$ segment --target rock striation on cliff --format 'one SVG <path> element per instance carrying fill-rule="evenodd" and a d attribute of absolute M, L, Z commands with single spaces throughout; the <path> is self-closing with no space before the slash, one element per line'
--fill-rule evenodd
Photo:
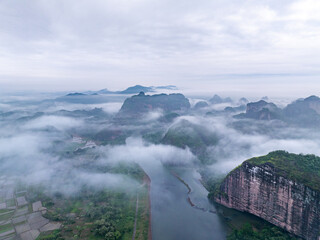
<path fill-rule="evenodd" d="M 216 189 L 213 195 L 214 200 L 218 203 L 230 208 L 253 214 L 271 223 L 305 239 L 311 240 L 320 239 L 320 207 L 319 174 L 320 158 L 313 155 L 298 155 L 292 154 L 282 151 L 276 151 L 262 157 L 250 159 L 246 161 L 227 175 L 227 176 Z"/>

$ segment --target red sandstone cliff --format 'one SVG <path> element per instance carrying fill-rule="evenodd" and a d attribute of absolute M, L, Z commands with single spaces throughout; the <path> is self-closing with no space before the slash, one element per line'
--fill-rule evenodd
<path fill-rule="evenodd" d="M 284 177 L 277 174 L 275 169 L 272 164 L 267 163 L 257 166 L 245 161 L 241 166 L 231 172 L 225 179 L 220 186 L 214 197 L 215 201 L 227 207 L 250 213 L 262 218 L 269 222 L 301 237 L 310 240 L 320 239 L 320 193 L 300 183 L 289 180 Z"/>

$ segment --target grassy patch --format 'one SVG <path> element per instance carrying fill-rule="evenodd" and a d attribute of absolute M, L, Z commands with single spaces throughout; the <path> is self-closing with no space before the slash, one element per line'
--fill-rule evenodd
<path fill-rule="evenodd" d="M 63 225 L 58 234 L 41 234 L 40 239 L 59 239 L 60 236 L 64 239 L 116 239 L 121 240 L 132 239 L 135 215 L 136 203 L 136 192 L 134 188 L 132 191 L 114 190 L 97 190 L 83 186 L 80 192 L 75 195 L 67 197 L 57 193 L 53 195 L 45 195 L 45 188 L 37 187 L 29 188 L 27 197 L 33 201 L 37 200 L 41 200 L 43 204 L 48 210 L 45 217 L 52 221 L 60 221 Z M 137 186 L 137 190 L 139 194 L 139 207 L 136 237 L 137 240 L 147 240 L 148 226 L 149 221 L 148 196 L 147 186 L 145 184 L 143 187 Z M 119 164 L 114 166 L 98 169 L 88 167 L 87 171 L 94 171 L 109 172 L 127 175 L 135 179 L 142 184 L 145 176 L 143 171 L 135 164 Z"/>
<path fill-rule="evenodd" d="M 10 199 L 6 201 L 7 207 L 11 207 L 16 206 L 15 199 Z"/>
<path fill-rule="evenodd" d="M 31 213 L 33 212 L 32 204 L 30 204 L 32 203 L 28 204 L 28 212 Z"/>
<path fill-rule="evenodd" d="M 241 212 L 233 209 L 230 209 L 216 203 L 216 208 L 219 215 L 222 219 L 223 217 L 226 222 L 228 227 L 227 236 L 227 240 L 289 240 L 298 240 L 294 236 L 282 229 L 273 225 L 266 221 L 254 215 L 245 212 Z"/>
<path fill-rule="evenodd" d="M 54 231 L 41 233 L 36 240 L 62 240 L 63 238 L 61 236 L 60 230 L 56 230 Z"/>
<path fill-rule="evenodd" d="M 5 209 L 0 209 L 0 214 L 7 213 L 11 212 L 13 210 Z"/>
<path fill-rule="evenodd" d="M 294 154 L 283 151 L 275 151 L 261 157 L 257 157 L 247 160 L 248 163 L 255 165 L 272 164 L 276 168 L 276 172 L 280 175 L 303 184 L 317 191 L 320 191 L 320 158 L 314 155 L 310 155 Z"/>
<path fill-rule="evenodd" d="M 28 223 L 26 219 L 25 221 L 24 221 L 14 224 L 14 226 L 19 226 L 20 225 L 27 224 Z"/>
<path fill-rule="evenodd" d="M 227 240 L 264 240 L 268 239 L 285 240 L 299 240 L 293 236 L 289 235 L 288 233 L 281 229 L 277 227 L 270 225 L 265 225 L 261 228 L 257 228 L 249 223 L 245 223 L 242 227 L 238 229 L 234 229 L 232 233 L 227 237 Z"/>
<path fill-rule="evenodd" d="M 26 192 L 20 192 L 15 194 L 17 198 L 18 197 L 22 197 L 26 195 Z"/>
<path fill-rule="evenodd" d="M 16 209 L 19 211 L 23 211 L 28 210 L 29 212 L 29 205 L 23 205 L 25 206 L 21 206 Z"/>
<path fill-rule="evenodd" d="M 12 211 L 5 214 L 1 215 L 0 216 L 0 221 L 8 220 L 13 216 L 14 212 L 15 211 Z"/>
<path fill-rule="evenodd" d="M 1 225 L 0 228 L 0 233 L 2 233 L 12 230 L 13 228 L 11 224 L 7 224 L 5 225 Z"/>
<path fill-rule="evenodd" d="M 139 194 L 139 205 L 137 222 L 136 233 L 136 239 L 139 240 L 146 240 L 148 239 L 149 219 L 149 205 L 148 190 L 146 185 L 145 187 L 140 190 L 138 194 Z"/>

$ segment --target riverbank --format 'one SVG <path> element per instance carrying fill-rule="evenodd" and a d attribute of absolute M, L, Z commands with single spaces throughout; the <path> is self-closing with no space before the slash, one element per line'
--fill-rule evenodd
<path fill-rule="evenodd" d="M 194 208 L 202 211 L 207 212 L 207 211 L 206 209 L 202 207 L 197 206 L 191 199 L 190 196 L 190 192 L 191 194 L 192 190 L 188 183 L 185 182 L 177 173 L 172 170 L 170 170 L 170 173 L 178 179 L 181 183 L 185 185 L 188 190 L 188 191 L 187 195 L 188 193 L 187 202 L 188 202 L 190 206 Z M 208 209 L 208 213 L 209 212 L 213 214 L 216 214 L 216 211 L 211 209 L 209 211 Z"/>
<path fill-rule="evenodd" d="M 207 198 L 207 191 L 197 182 L 194 168 L 180 167 L 169 167 L 159 163 L 149 162 L 144 165 L 144 169 L 149 176 L 152 182 L 150 194 L 151 198 L 152 220 L 151 218 L 152 228 L 152 240 L 174 240 L 178 239 L 191 240 L 197 239 L 206 240 L 212 240 L 212 236 L 217 240 L 225 240 L 225 232 L 218 216 L 207 211 L 209 205 Z M 187 194 L 189 190 L 181 181 L 170 172 L 171 169 L 175 172 L 190 186 L 190 199 L 198 206 L 204 207 L 206 211 L 200 211 L 194 207 L 191 207 L 187 199 Z"/>
<path fill-rule="evenodd" d="M 148 185 L 147 186 L 148 192 L 148 208 L 149 216 L 148 233 L 148 240 L 152 240 L 152 224 L 151 226 L 152 221 L 150 220 L 152 220 L 151 203 L 151 199 L 150 195 L 151 189 L 151 180 L 149 176 L 145 173 L 144 180 L 143 178 L 144 184 Z"/>

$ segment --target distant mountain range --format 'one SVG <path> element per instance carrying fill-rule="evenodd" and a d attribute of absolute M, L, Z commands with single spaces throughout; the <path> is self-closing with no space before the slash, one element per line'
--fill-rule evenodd
<path fill-rule="evenodd" d="M 320 127 L 320 98 L 316 96 L 311 96 L 303 99 L 299 99 L 295 101 L 283 108 L 279 108 L 276 104 L 266 101 L 269 98 L 265 97 L 261 101 L 254 102 L 250 102 L 246 99 L 242 98 L 236 103 L 230 97 L 222 98 L 216 94 L 212 98 L 207 101 L 199 101 L 191 110 L 198 111 L 205 110 L 209 107 L 216 104 L 229 104 L 232 106 L 226 106 L 223 111 L 214 109 L 206 113 L 209 116 L 224 114 L 232 114 L 237 119 L 273 120 L 279 120 L 286 123 L 306 127 Z M 108 101 L 108 94 L 118 94 L 120 98 L 126 98 L 126 95 L 132 94 L 136 96 L 126 99 L 117 117 L 140 115 L 154 109 L 162 109 L 165 113 L 169 113 L 177 111 L 190 109 L 190 102 L 181 94 L 170 94 L 144 95 L 145 92 L 152 92 L 164 90 L 177 90 L 175 86 L 155 86 L 148 87 L 137 85 L 121 91 L 108 91 L 107 89 L 78 93 L 70 93 L 65 96 L 55 99 L 55 101 L 63 101 L 75 103 L 99 103 Z"/>
<path fill-rule="evenodd" d="M 320 98 L 316 96 L 311 96 L 304 99 L 299 99 L 293 102 L 282 109 L 278 107 L 273 103 L 262 100 L 255 102 L 248 103 L 246 108 L 246 112 L 239 114 L 234 117 L 238 118 L 249 118 L 259 120 L 271 120 L 276 119 L 281 120 L 285 122 L 297 125 L 306 126 L 320 127 Z"/>
<path fill-rule="evenodd" d="M 110 91 L 107 89 L 103 89 L 96 91 L 77 92 L 67 94 L 66 96 L 79 96 L 92 95 L 111 94 L 137 94 L 141 92 L 146 92 L 144 93 L 151 92 L 155 92 L 159 90 L 178 90 L 178 88 L 177 87 L 172 85 L 164 86 L 152 86 L 148 87 L 140 85 L 134 85 L 136 86 L 128 87 L 127 89 L 120 91 Z"/>

